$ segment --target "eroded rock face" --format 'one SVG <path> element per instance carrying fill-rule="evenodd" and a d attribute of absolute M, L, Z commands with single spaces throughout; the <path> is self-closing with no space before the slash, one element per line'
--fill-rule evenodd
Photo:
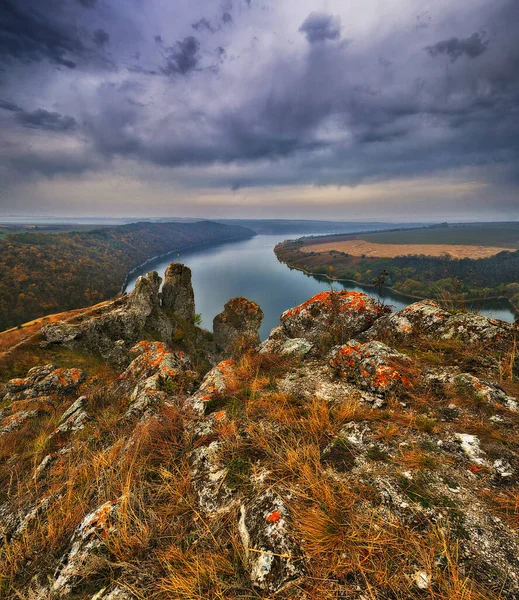
<path fill-rule="evenodd" d="M 259 305 L 242 297 L 238 297 L 230 300 L 225 304 L 224 311 L 215 317 L 213 323 L 214 338 L 217 349 L 228 354 L 232 354 L 233 352 L 256 346 L 260 342 L 258 332 L 264 316 L 262 311 Z"/>
<path fill-rule="evenodd" d="M 281 316 L 282 325 L 289 338 L 303 338 L 314 344 L 318 343 L 322 345 L 325 340 L 332 340 L 336 343 L 345 342 L 371 327 L 374 322 L 386 313 L 387 309 L 365 294 L 356 292 L 340 291 L 342 292 L 321 292 L 302 304 L 286 311 Z"/>
<path fill-rule="evenodd" d="M 452 314 L 442 308 L 437 302 L 430 300 L 423 300 L 407 307 L 402 310 L 382 318 L 364 334 L 365 338 L 371 340 L 389 337 L 393 339 L 402 341 L 422 337 L 435 340 L 446 340 L 455 339 L 466 344 L 482 343 L 490 347 L 503 347 L 512 342 L 514 335 L 514 329 L 512 325 L 496 319 L 490 319 L 472 312 Z"/>
<path fill-rule="evenodd" d="M 306 356 L 312 352 L 314 345 L 304 338 L 289 338 L 286 333 L 283 327 L 280 326 L 273 329 L 270 333 L 269 337 L 260 345 L 259 350 L 260 353 L 266 353 L 279 354 L 283 356 L 294 356 L 302 358 Z"/>
<path fill-rule="evenodd" d="M 329 362 L 332 369 L 340 376 L 353 383 L 360 388 L 382 395 L 392 391 L 409 389 L 412 385 L 409 377 L 402 372 L 402 368 L 411 363 L 410 359 L 406 356 L 380 342 L 371 342 L 363 344 L 351 339 L 346 345 L 334 348 L 331 352 Z"/>
<path fill-rule="evenodd" d="M 187 267 L 180 263 L 172 263 L 166 268 L 164 283 L 162 290 L 162 305 L 164 309 L 170 310 L 183 319 L 191 323 L 195 321 L 195 303 L 192 282 L 191 270 Z"/>

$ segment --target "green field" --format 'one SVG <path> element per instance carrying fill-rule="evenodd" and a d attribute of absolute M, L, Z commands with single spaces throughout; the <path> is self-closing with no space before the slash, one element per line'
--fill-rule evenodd
<path fill-rule="evenodd" d="M 486 223 L 453 225 L 415 229 L 363 234 L 356 237 L 376 243 L 393 244 L 445 244 L 491 246 L 519 249 L 519 222 L 515 223 Z"/>

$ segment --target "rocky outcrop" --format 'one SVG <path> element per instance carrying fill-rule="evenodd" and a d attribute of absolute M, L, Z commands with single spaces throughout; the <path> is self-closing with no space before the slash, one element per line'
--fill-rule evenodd
<path fill-rule="evenodd" d="M 286 311 L 281 316 L 281 321 L 284 331 L 289 338 L 303 338 L 312 344 L 329 345 L 346 342 L 369 328 L 381 317 L 386 313 L 387 309 L 370 297 L 363 293 L 342 291 L 336 292 L 321 292 L 300 305 Z"/>
<path fill-rule="evenodd" d="M 213 323 L 213 328 L 214 338 L 217 350 L 229 354 L 256 346 L 259 342 L 259 331 L 263 318 L 263 313 L 259 305 L 242 297 L 238 297 L 230 300 L 225 304 L 224 311 L 215 317 Z"/>
<path fill-rule="evenodd" d="M 107 347 L 123 347 L 128 360 L 120 369 L 90 373 L 46 364 L 4 384 L 1 397 L 0 474 L 7 490 L 0 490 L 0 543 L 21 566 L 12 586 L 20 597 L 107 600 L 153 597 L 210 597 L 335 598 L 448 596 L 484 590 L 488 598 L 519 598 L 519 538 L 516 501 L 519 490 L 517 359 L 513 351 L 513 332 L 505 323 L 470 314 L 451 313 L 425 301 L 391 315 L 364 294 L 325 292 L 284 313 L 281 324 L 258 346 L 261 308 L 242 298 L 231 300 L 215 321 L 215 336 L 222 361 L 212 367 L 160 340 L 162 316 L 188 324 L 194 310 L 188 291 L 190 274 L 181 266 L 173 266 L 166 278 L 172 285 L 159 295 L 160 279 L 155 273 L 139 280 L 136 291 L 94 319 L 108 319 Z M 126 333 L 122 322 L 129 324 L 130 339 L 144 326 L 154 326 L 155 342 L 112 337 Z M 474 347 L 492 357 L 492 361 L 460 361 L 459 355 Z M 84 321 L 80 339 L 100 340 L 92 333 L 99 325 Z"/>
<path fill-rule="evenodd" d="M 70 548 L 62 558 L 55 574 L 55 579 L 51 585 L 50 592 L 60 598 L 72 597 L 76 584 L 81 581 L 88 562 L 98 553 L 109 537 L 116 533 L 116 518 L 119 502 L 107 502 L 86 516 L 76 530 L 70 543 Z"/>
<path fill-rule="evenodd" d="M 171 310 L 174 314 L 191 323 L 194 323 L 195 317 L 195 301 L 191 278 L 191 270 L 187 267 L 180 263 L 172 263 L 166 268 L 164 279 L 164 284 L 162 290 L 162 305 L 164 309 Z"/>
<path fill-rule="evenodd" d="M 488 347 L 499 348 L 504 348 L 511 343 L 514 337 L 514 329 L 512 325 L 496 319 L 491 319 L 472 312 L 457 313 L 453 314 L 443 309 L 437 302 L 430 300 L 425 300 L 413 304 L 397 312 L 383 317 L 365 334 L 365 338 L 370 340 L 383 339 L 391 339 L 403 341 L 421 337 L 434 340 L 456 340 L 464 344 L 482 344 Z"/>
<path fill-rule="evenodd" d="M 74 391 L 85 381 L 86 375 L 81 369 L 74 368 L 70 369 L 57 368 L 54 364 L 49 364 L 39 367 L 35 367 L 29 370 L 26 377 L 22 378 L 12 379 L 6 383 L 4 401 L 9 401 L 25 399 L 31 399 L 52 394 L 68 394 Z"/>
<path fill-rule="evenodd" d="M 130 355 L 137 356 L 119 377 L 114 387 L 122 386 L 131 389 L 129 403 L 124 418 L 141 417 L 161 405 L 167 397 L 173 394 L 187 394 L 192 391 L 198 375 L 193 369 L 191 361 L 185 353 L 170 351 L 163 342 L 153 342 L 141 341 L 130 350 Z"/>
<path fill-rule="evenodd" d="M 397 391 L 403 392 L 412 386 L 409 376 L 404 373 L 405 368 L 412 362 L 408 357 L 379 342 L 371 342 L 364 344 L 352 340 L 345 345 L 334 348 L 331 352 L 329 361 L 332 369 L 340 376 L 346 379 L 361 389 L 366 389 L 377 394 L 382 395 Z"/>
<path fill-rule="evenodd" d="M 100 354 L 107 359 L 121 366 L 129 363 L 128 351 L 138 340 L 151 336 L 166 343 L 171 342 L 175 326 L 174 320 L 175 316 L 192 323 L 194 319 L 194 296 L 191 284 L 191 274 L 189 269 L 178 263 L 173 263 L 166 271 L 165 291 L 159 292 L 162 280 L 155 271 L 138 278 L 133 292 L 100 309 L 100 314 L 75 322 L 61 322 L 49 324 L 41 329 L 47 344 L 63 344 Z"/>

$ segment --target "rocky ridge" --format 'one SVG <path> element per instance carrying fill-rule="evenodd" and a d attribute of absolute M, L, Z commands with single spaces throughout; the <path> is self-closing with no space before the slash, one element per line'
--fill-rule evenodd
<path fill-rule="evenodd" d="M 431 301 L 418 302 L 392 315 L 365 294 L 327 291 L 284 313 L 266 341 L 258 343 L 262 309 L 244 298 L 232 299 L 215 320 L 214 342 L 194 326 L 194 300 L 189 269 L 176 263 L 168 268 L 162 290 L 156 272 L 139 279 L 135 291 L 83 322 L 55 324 L 44 327 L 41 353 L 54 349 L 101 355 L 112 364 L 110 372 L 46 364 L 31 368 L 25 377 L 7 381 L 0 391 L 0 568 L 0 590 L 6 598 L 244 598 L 265 597 L 310 599 L 423 598 L 510 599 L 519 598 L 519 477 L 516 327 L 471 313 L 450 313 Z M 203 339 L 204 363 L 179 346 L 178 326 L 191 332 L 191 344 Z"/>

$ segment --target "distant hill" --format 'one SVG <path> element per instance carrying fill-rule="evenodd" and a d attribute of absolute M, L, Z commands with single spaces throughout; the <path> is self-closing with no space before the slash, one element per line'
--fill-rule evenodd
<path fill-rule="evenodd" d="M 272 219 L 219 219 L 218 222 L 230 225 L 237 225 L 249 228 L 260 234 L 304 234 L 327 233 L 349 233 L 369 231 L 375 231 L 399 228 L 410 228 L 425 225 L 422 223 L 408 223 L 402 224 L 383 222 L 349 222 L 310 220 Z"/>
<path fill-rule="evenodd" d="M 155 256 L 201 244 L 252 237 L 254 232 L 243 227 L 205 221 L 193 223 L 136 223 L 84 232 L 57 233 L 52 235 L 33 232 L 6 236 L 0 240 L 0 330 L 22 323 L 49 313 L 79 308 L 114 296 L 119 292 L 128 272 L 132 269 Z"/>

